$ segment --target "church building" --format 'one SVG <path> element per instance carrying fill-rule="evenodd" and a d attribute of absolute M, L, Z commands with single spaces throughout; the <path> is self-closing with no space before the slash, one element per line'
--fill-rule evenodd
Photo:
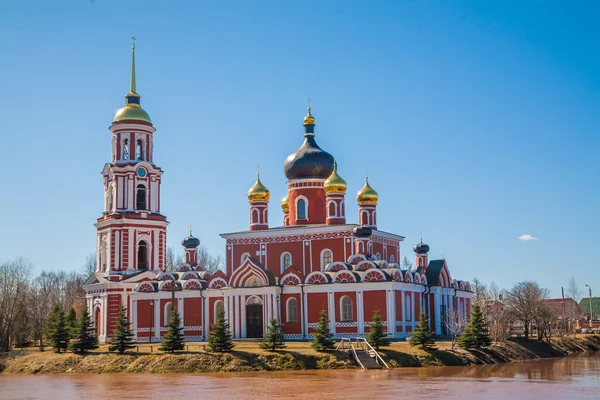
<path fill-rule="evenodd" d="M 153 158 L 153 138 L 156 131 L 147 112 L 141 107 L 140 96 L 136 91 L 134 46 L 132 46 L 131 84 L 124 107 L 117 112 L 110 127 L 112 155 L 102 172 L 104 188 L 104 210 L 95 225 L 97 230 L 97 270 L 85 284 L 88 311 L 92 314 L 101 343 L 106 342 L 115 329 L 120 307 L 125 306 L 136 342 L 159 342 L 167 330 L 166 326 L 173 309 L 181 315 L 185 339 L 191 341 L 205 341 L 219 309 L 223 309 L 234 338 L 261 338 L 265 334 L 269 319 L 273 317 L 282 323 L 286 340 L 310 340 L 322 309 L 327 312 L 332 333 L 338 338 L 362 337 L 367 333 L 374 312 L 378 311 L 390 339 L 406 338 L 416 328 L 421 310 L 428 315 L 431 331 L 438 335 L 446 334 L 442 316 L 454 312 L 469 318 L 472 293 L 468 282 L 452 279 L 446 260 L 428 260 L 429 246 L 421 241 L 413 247 L 416 265 L 414 270 L 403 270 L 400 265 L 403 236 L 379 230 L 377 210 L 379 196 L 367 179 L 354 198 L 358 205 L 357 223 L 348 223 L 346 218 L 347 184 L 340 175 L 334 157 L 316 144 L 315 121 L 310 106 L 303 122 L 304 139 L 298 150 L 285 159 L 283 168 L 287 181 L 288 193 L 281 202 L 281 212 L 275 219 L 283 223 L 279 226 L 270 225 L 270 193 L 258 177 L 248 192 L 249 227 L 246 231 L 220 234 L 225 241 L 226 270 L 209 273 L 198 261 L 199 240 L 191 235 L 182 240 L 186 262 L 173 271 L 167 271 L 166 254 L 167 219 L 161 212 L 161 184 L 163 172 Z"/>

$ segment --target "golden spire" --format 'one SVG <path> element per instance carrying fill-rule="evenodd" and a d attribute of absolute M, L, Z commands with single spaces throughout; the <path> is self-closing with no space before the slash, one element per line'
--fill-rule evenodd
<path fill-rule="evenodd" d="M 135 40 L 136 40 L 135 36 L 131 36 L 132 44 L 132 64 L 131 69 L 130 88 L 130 92 L 132 93 L 136 93 L 136 87 L 135 66 Z"/>
<path fill-rule="evenodd" d="M 270 191 L 264 186 L 260 180 L 260 174 L 258 171 L 257 176 L 257 180 L 253 186 L 249 189 L 248 194 L 248 200 L 252 202 L 253 201 L 268 201 L 270 198 Z"/>
<path fill-rule="evenodd" d="M 368 179 L 368 172 L 365 179 L 365 185 L 361 188 L 357 194 L 356 199 L 359 204 L 377 204 L 378 200 L 378 194 L 370 185 Z"/>
<path fill-rule="evenodd" d="M 337 173 L 337 162 L 334 156 L 334 169 L 330 176 L 326 179 L 323 186 L 326 193 L 345 193 L 347 189 L 347 184 L 345 180 Z"/>

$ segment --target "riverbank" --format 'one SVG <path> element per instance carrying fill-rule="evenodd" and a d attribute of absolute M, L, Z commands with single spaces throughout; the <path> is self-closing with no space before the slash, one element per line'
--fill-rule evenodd
<path fill-rule="evenodd" d="M 187 351 L 173 354 L 157 352 L 158 345 L 140 345 L 138 351 L 121 355 L 108 352 L 105 346 L 85 356 L 70 353 L 64 354 L 57 354 L 51 351 L 40 352 L 35 350 L 16 350 L 0 357 L 0 371 L 5 374 L 99 374 L 122 373 L 184 373 L 270 371 L 316 369 L 353 369 L 358 368 L 346 351 L 334 351 L 323 353 L 314 352 L 309 343 L 290 342 L 285 349 L 274 352 L 259 350 L 257 342 L 237 342 L 233 353 L 217 354 L 204 352 L 204 343 L 194 343 L 187 345 Z M 536 340 L 518 340 L 501 343 L 479 350 L 450 349 L 450 342 L 437 342 L 434 349 L 424 350 L 412 347 L 405 342 L 395 342 L 389 347 L 381 350 L 382 356 L 391 367 L 410 367 L 505 363 L 543 358 L 561 357 L 575 353 L 600 350 L 600 336 L 590 335 L 584 336 L 554 339 L 551 347 Z"/>

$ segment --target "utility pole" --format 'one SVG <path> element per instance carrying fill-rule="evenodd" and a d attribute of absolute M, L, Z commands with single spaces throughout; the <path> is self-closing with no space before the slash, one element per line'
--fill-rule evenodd
<path fill-rule="evenodd" d="M 585 287 L 586 285 L 589 289 L 589 296 L 590 314 L 590 328 L 593 328 L 593 318 L 592 299 L 592 290 L 590 286 L 586 284 Z"/>
<path fill-rule="evenodd" d="M 568 335 L 568 327 L 566 319 L 566 309 L 564 291 L 564 287 L 561 287 L 562 294 L 563 312 L 563 319 L 565 327 L 565 334 Z"/>

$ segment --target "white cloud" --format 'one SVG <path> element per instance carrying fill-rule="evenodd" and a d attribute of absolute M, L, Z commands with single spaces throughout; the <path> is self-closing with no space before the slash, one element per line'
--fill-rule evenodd
<path fill-rule="evenodd" d="M 537 241 L 540 239 L 529 234 L 525 234 L 518 237 L 518 240 L 525 241 Z"/>

